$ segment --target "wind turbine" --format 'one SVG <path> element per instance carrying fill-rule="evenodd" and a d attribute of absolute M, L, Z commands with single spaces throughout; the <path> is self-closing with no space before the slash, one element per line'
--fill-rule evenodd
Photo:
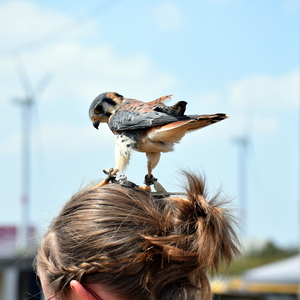
<path fill-rule="evenodd" d="M 249 205 L 248 188 L 249 161 L 250 155 L 253 150 L 252 136 L 253 128 L 253 123 L 254 107 L 252 107 L 247 109 L 247 118 L 245 118 L 244 129 L 242 134 L 236 137 L 232 140 L 238 148 L 238 179 L 239 209 L 240 213 L 241 229 L 245 239 L 249 238 L 247 226 Z"/>
<path fill-rule="evenodd" d="M 22 165 L 21 182 L 21 223 L 18 229 L 17 236 L 18 245 L 23 250 L 27 251 L 28 249 L 30 222 L 29 216 L 30 192 L 30 179 L 31 175 L 30 170 L 31 134 L 31 130 L 32 112 L 33 108 L 36 103 L 36 99 L 38 95 L 40 96 L 42 92 L 50 82 L 51 78 L 49 73 L 46 73 L 40 80 L 34 89 L 33 89 L 26 69 L 21 57 L 16 57 L 16 66 L 19 79 L 25 93 L 24 97 L 14 99 L 14 103 L 15 103 L 21 106 L 21 120 L 22 134 L 21 153 L 22 157 L 21 161 Z"/>

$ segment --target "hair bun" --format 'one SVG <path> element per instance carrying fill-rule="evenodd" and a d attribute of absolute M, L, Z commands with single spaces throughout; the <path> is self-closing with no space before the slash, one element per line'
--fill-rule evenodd
<path fill-rule="evenodd" d="M 221 260 L 224 260 L 229 265 L 235 255 L 239 255 L 239 244 L 235 229 L 236 223 L 232 214 L 224 206 L 227 202 L 219 198 L 221 193 L 218 193 L 208 201 L 205 187 L 205 179 L 201 177 L 187 172 L 183 172 L 187 180 L 186 195 L 187 199 L 179 198 L 174 198 L 173 204 L 176 208 L 174 210 L 177 230 L 186 235 L 191 239 L 191 235 L 193 236 L 190 248 L 192 252 L 197 253 L 199 268 L 204 270 L 211 267 L 213 271 L 218 269 Z"/>

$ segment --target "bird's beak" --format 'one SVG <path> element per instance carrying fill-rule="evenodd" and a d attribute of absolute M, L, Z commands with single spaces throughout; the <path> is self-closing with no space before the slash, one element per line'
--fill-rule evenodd
<path fill-rule="evenodd" d="M 99 123 L 100 125 L 99 121 L 95 121 L 94 123 L 93 121 L 93 125 L 98 131 Z"/>

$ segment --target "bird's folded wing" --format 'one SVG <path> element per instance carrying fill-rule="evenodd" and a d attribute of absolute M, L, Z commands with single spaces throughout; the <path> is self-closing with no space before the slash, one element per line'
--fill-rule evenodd
<path fill-rule="evenodd" d="M 116 111 L 116 113 L 112 115 L 109 120 L 109 124 L 110 129 L 120 131 L 125 130 L 129 130 L 144 129 L 150 127 L 162 125 L 175 122 L 179 120 L 189 120 L 190 118 L 186 116 L 174 116 L 148 109 L 149 110 L 140 109 L 142 110 L 135 109 L 137 110 L 126 110 L 124 109 Z"/>

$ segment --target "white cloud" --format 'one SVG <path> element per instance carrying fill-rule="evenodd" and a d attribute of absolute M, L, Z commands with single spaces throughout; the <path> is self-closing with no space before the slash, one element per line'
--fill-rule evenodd
<path fill-rule="evenodd" d="M 264 118 L 255 118 L 254 121 L 254 128 L 255 132 L 266 133 L 273 133 L 277 131 L 279 126 L 278 121 L 276 118 L 272 117 L 268 117 Z"/>
<path fill-rule="evenodd" d="M 76 154 L 84 152 L 89 152 L 91 148 L 98 147 L 100 150 L 102 144 L 111 144 L 112 148 L 114 144 L 114 137 L 106 124 L 101 124 L 98 131 L 93 128 L 92 125 L 88 126 L 80 127 L 65 121 L 61 120 L 52 124 L 48 124 L 40 127 L 34 127 L 31 133 L 32 152 L 37 152 L 46 150 L 48 152 L 55 152 L 67 154 L 71 153 Z M 21 137 L 20 133 L 14 133 L 0 144 L 0 152 L 8 154 L 18 154 L 20 151 L 21 141 Z"/>
<path fill-rule="evenodd" d="M 129 97 L 142 97 L 152 93 L 154 86 L 157 93 L 152 97 L 159 97 L 166 89 L 169 94 L 169 89 L 176 81 L 173 75 L 161 69 L 144 53 L 136 53 L 128 55 L 123 55 L 113 46 L 99 37 L 102 32 L 97 32 L 99 44 L 95 44 L 93 38 L 93 45 L 81 42 L 81 37 L 91 38 L 91 34 L 98 30 L 98 25 L 95 21 L 79 29 L 80 35 L 68 34 L 46 46 L 21 54 L 30 78 L 33 83 L 38 82 L 45 72 L 52 71 L 55 76 L 44 97 L 52 101 L 69 98 L 76 100 L 81 100 L 89 98 L 88 102 L 98 94 L 105 91 L 116 91 Z M 31 2 L 23 1 L 12 1 L 0 5 L 0 17 L 3 25 L 0 29 L 0 41 L 5 41 L 5 49 L 13 48 L 40 36 L 46 35 L 50 32 L 54 32 L 59 28 L 65 28 L 67 24 L 71 24 L 71 18 L 55 11 L 50 11 L 42 8 Z M 15 67 L 12 59 L 8 55 L 5 61 L 1 60 L 1 64 L 5 64 L 5 68 L 1 68 L 0 78 L 10 78 L 4 81 L 4 86 L 0 83 L 1 90 L 11 94 L 13 78 L 20 89 Z M 10 39 L 10 43 L 6 42 L 8 34 Z"/>
<path fill-rule="evenodd" d="M 223 112 L 231 116 L 218 128 L 219 136 L 226 138 L 233 134 L 238 135 L 243 134 L 249 130 L 261 135 L 278 134 L 282 125 L 282 112 L 298 109 L 300 92 L 299 89 L 300 76 L 299 69 L 276 76 L 272 75 L 258 74 L 253 76 L 242 78 L 233 83 L 227 87 L 209 91 L 207 93 L 199 94 L 192 103 L 194 103 L 194 111 L 200 113 L 206 113 Z M 211 130 L 207 134 L 203 131 L 203 137 L 209 139 L 214 139 L 210 136 Z"/>
<path fill-rule="evenodd" d="M 68 154 L 70 153 L 75 154 L 80 153 L 87 152 L 96 145 L 100 143 L 106 144 L 114 141 L 113 134 L 107 130 L 107 124 L 101 124 L 98 131 L 93 128 L 92 125 L 88 126 L 81 127 L 69 123 L 64 121 L 59 121 L 54 124 L 50 124 L 41 128 L 43 139 L 44 144 L 45 142 L 45 148 L 51 151 L 56 152 Z M 37 143 L 35 147 L 40 147 Z M 38 142 L 38 139 L 35 140 Z M 105 129 L 103 128 L 105 125 Z"/>
<path fill-rule="evenodd" d="M 217 91 L 212 91 L 200 96 L 199 99 L 199 101 L 203 106 L 212 105 L 212 106 L 219 105 L 221 101 L 221 94 Z"/>
<path fill-rule="evenodd" d="M 0 43 L 2 51 L 4 51 L 16 46 L 19 46 L 26 42 L 31 41 L 36 38 L 47 35 L 54 30 L 59 28 L 72 20 L 67 16 L 59 13 L 55 11 L 45 10 L 40 7 L 35 3 L 27 1 L 8 1 L 0 4 L 0 17 L 1 21 L 0 36 L 1 36 Z"/>
<path fill-rule="evenodd" d="M 116 91 L 127 96 L 132 97 L 145 96 L 153 91 L 153 86 L 158 93 L 171 87 L 175 81 L 174 77 L 169 73 L 159 70 L 149 58 L 144 54 L 138 53 L 134 55 L 122 56 L 110 45 L 104 45 L 89 47 L 76 43 L 78 44 L 61 44 L 48 51 L 41 53 L 35 60 L 35 67 L 38 68 L 43 65 L 54 70 L 55 77 L 51 85 L 51 93 L 48 98 L 52 100 L 59 98 L 70 98 L 89 102 L 101 92 L 112 91 Z M 31 54 L 29 59 L 34 60 L 35 55 Z M 155 96 L 159 97 L 161 94 Z"/>
<path fill-rule="evenodd" d="M 199 114 L 208 113 L 212 113 L 221 112 L 223 108 L 224 101 L 224 96 L 221 91 L 215 90 L 214 90 L 201 94 L 196 95 L 191 103 L 195 105 L 195 112 L 196 110 Z"/>
<path fill-rule="evenodd" d="M 279 76 L 269 75 L 257 75 L 241 79 L 236 82 L 230 87 L 229 96 L 232 106 L 260 109 L 273 111 L 274 110 L 289 109 L 294 108 L 298 105 L 299 99 L 299 80 L 300 82 L 299 69 Z"/>
<path fill-rule="evenodd" d="M 299 104 L 299 70 L 295 70 L 281 75 L 260 74 L 240 79 L 228 87 L 227 91 L 231 112 L 232 115 L 236 117 L 236 121 L 232 129 L 234 133 L 240 130 L 240 134 L 244 134 L 246 130 L 253 130 L 256 134 L 263 135 L 268 135 L 272 134 L 277 135 L 282 125 L 282 112 L 285 111 L 295 110 Z M 248 126 L 252 127 L 249 129 Z"/>
<path fill-rule="evenodd" d="M 47 71 L 53 72 L 54 78 L 39 100 L 40 109 L 49 108 L 42 116 L 41 129 L 43 136 L 47 137 L 47 149 L 60 149 L 64 142 L 68 140 L 68 147 L 60 150 L 65 151 L 71 149 L 84 150 L 88 140 L 95 134 L 101 132 L 94 132 L 92 127 L 81 127 L 82 120 L 88 120 L 87 111 L 91 102 L 98 94 L 108 91 L 116 91 L 127 97 L 132 97 L 144 100 L 152 100 L 169 93 L 176 80 L 173 75 L 161 69 L 144 53 L 136 53 L 128 55 L 123 55 L 113 46 L 102 40 L 100 44 L 89 45 L 81 43 L 80 38 L 84 35 L 90 38 L 91 28 L 83 27 L 78 35 L 74 35 L 70 38 L 66 38 L 58 40 L 45 47 L 23 53 L 21 56 L 33 87 Z M 13 47 L 33 39 L 32 37 L 41 36 L 52 28 L 56 28 L 70 22 L 70 18 L 54 11 L 49 11 L 38 6 L 34 3 L 23 1 L 13 1 L 0 4 L 0 17 L 5 26 L 0 27 L 0 41 L 4 41 L 8 31 L 10 40 L 6 47 Z M 1 112 L 5 115 L 1 119 L 1 125 L 19 122 L 19 111 L 17 114 L 17 107 L 13 107 L 9 100 L 15 97 L 23 97 L 25 93 L 20 84 L 13 57 L 2 57 L 0 59 L 0 87 L 2 95 L 0 104 Z M 11 129 L 8 134 L 2 126 L 1 152 L 10 152 L 14 149 L 19 149 L 20 140 L 19 133 L 14 133 Z M 78 122 L 73 114 L 79 107 L 84 110 Z M 96 30 L 98 24 L 92 23 L 95 27 L 91 31 Z M 19 131 L 16 123 L 15 130 Z M 63 118 L 65 123 L 59 121 Z M 22 19 L 18 19 L 21 14 Z"/>
<path fill-rule="evenodd" d="M 153 15 L 158 26 L 160 30 L 165 31 L 172 31 L 181 28 L 183 25 L 183 20 L 180 8 L 178 5 L 171 1 L 165 1 L 167 2 L 160 3 L 155 9 Z"/>

